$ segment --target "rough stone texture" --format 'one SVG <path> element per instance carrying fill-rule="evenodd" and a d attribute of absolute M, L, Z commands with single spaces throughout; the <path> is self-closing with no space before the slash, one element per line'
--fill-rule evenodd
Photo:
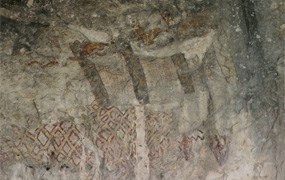
<path fill-rule="evenodd" d="M 84 179 L 124 179 L 181 179 L 232 180 L 249 179 L 285 180 L 285 170 L 284 79 L 285 55 L 285 3 L 281 0 L 239 0 L 235 1 L 227 0 L 162 0 L 158 1 L 116 0 L 95 1 L 87 0 L 48 1 L 38 0 L 1 0 L 0 5 L 1 29 L 0 46 L 0 179 L 67 179 L 71 180 Z"/>

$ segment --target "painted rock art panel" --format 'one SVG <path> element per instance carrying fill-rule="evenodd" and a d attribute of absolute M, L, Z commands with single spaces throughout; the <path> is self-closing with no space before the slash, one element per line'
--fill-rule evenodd
<path fill-rule="evenodd" d="M 55 0 L 51 1 L 35 0 L 2 0 L 0 7 L 0 180 L 66 180 L 175 180 L 252 179 L 285 180 L 284 83 L 284 40 L 285 36 L 284 11 L 284 0 L 238 0 L 234 1 L 196 0 L 133 1 L 129 0 L 95 1 Z"/>

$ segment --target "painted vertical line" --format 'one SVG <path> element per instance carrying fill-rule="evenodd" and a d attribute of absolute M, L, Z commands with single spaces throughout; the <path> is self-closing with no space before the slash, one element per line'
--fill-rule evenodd
<path fill-rule="evenodd" d="M 126 44 L 126 47 L 122 53 L 124 57 L 128 71 L 132 79 L 134 91 L 136 96 L 137 100 L 142 103 L 145 104 L 149 103 L 148 87 L 147 86 L 146 79 L 143 68 L 138 57 L 134 54 L 129 44 Z"/>
<path fill-rule="evenodd" d="M 90 84 L 92 93 L 95 97 L 96 103 L 97 101 L 99 105 L 104 106 L 104 107 L 109 106 L 109 96 L 106 89 L 98 72 L 94 63 L 87 59 L 83 59 L 85 60 L 80 60 L 80 62 L 79 63 L 84 72 L 85 77 L 86 77 Z"/>
<path fill-rule="evenodd" d="M 185 94 L 190 94 L 195 92 L 195 90 L 193 84 L 192 77 L 190 73 L 188 65 L 184 56 L 182 53 L 179 53 L 172 56 L 171 57 L 171 58 L 173 62 L 176 67 L 176 71 L 181 85 L 183 88 Z"/>
<path fill-rule="evenodd" d="M 146 118 L 143 105 L 138 105 L 140 106 L 135 106 L 136 124 L 136 142 L 135 140 L 136 148 L 136 159 L 137 163 L 135 169 L 136 180 L 149 180 L 150 176 L 150 170 L 149 168 L 150 164 L 148 156 L 149 152 L 148 145 L 147 147 L 146 140 L 146 133 L 145 128 L 146 130 L 145 124 Z"/>

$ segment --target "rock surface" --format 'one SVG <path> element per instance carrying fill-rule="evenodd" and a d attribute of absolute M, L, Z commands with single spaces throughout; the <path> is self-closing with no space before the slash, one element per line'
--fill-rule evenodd
<path fill-rule="evenodd" d="M 1 29 L 0 44 L 0 179 L 67 179 L 71 180 L 86 179 L 104 180 L 111 179 L 135 179 L 139 180 L 156 179 L 198 179 L 224 179 L 231 180 L 249 179 L 285 180 L 285 140 L 284 110 L 285 23 L 284 19 L 285 3 L 281 0 L 261 1 L 241 0 L 236 1 L 182 0 L 141 1 L 133 0 L 80 1 L 4 0 L 0 4 Z"/>

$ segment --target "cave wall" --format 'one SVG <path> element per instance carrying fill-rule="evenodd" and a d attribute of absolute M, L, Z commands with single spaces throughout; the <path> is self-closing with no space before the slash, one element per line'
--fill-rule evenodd
<path fill-rule="evenodd" d="M 17 0 L 13 1 L 1 1 L 0 96 L 0 179 L 182 179 L 254 179 L 283 180 L 285 176 L 284 161 L 285 157 L 284 126 L 284 96 L 285 24 L 284 17 L 285 5 L 282 0 L 262 1 L 241 0 L 235 1 L 182 0 L 164 1 L 94 1 L 86 0 L 78 1 L 70 0 L 66 1 Z"/>

